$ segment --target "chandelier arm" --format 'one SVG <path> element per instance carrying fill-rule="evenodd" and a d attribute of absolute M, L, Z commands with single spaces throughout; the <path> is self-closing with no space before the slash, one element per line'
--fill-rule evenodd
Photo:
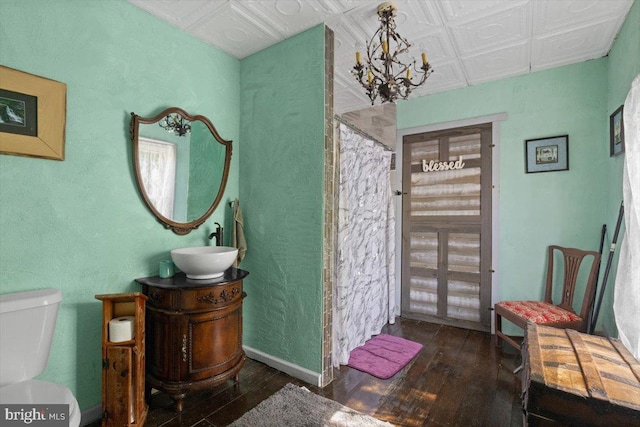
<path fill-rule="evenodd" d="M 364 78 L 364 67 L 362 64 L 358 64 L 353 68 L 356 70 L 357 74 L 356 78 L 361 85 L 366 91 L 367 94 L 371 101 L 372 105 L 374 105 L 375 100 L 377 96 L 376 86 L 372 83 L 365 83 Z"/>
<path fill-rule="evenodd" d="M 423 74 L 419 82 L 417 83 L 410 82 L 410 85 L 414 87 L 418 87 L 422 85 L 431 74 L 432 72 L 432 68 L 429 68 L 428 71 Z"/>
<path fill-rule="evenodd" d="M 371 62 L 369 70 L 370 69 L 371 70 L 375 77 L 377 77 L 380 75 L 384 75 L 384 72 L 379 68 L 372 63 Z"/>
<path fill-rule="evenodd" d="M 410 68 L 411 64 L 407 65 L 401 64 L 403 63 L 398 62 L 398 66 L 399 65 L 402 67 L 393 77 L 394 80 L 396 80 L 404 78 L 405 77 L 401 77 L 406 74 L 406 71 Z"/>
<path fill-rule="evenodd" d="M 373 43 L 367 43 L 367 62 L 369 66 L 369 70 L 377 72 L 378 74 L 382 74 L 382 70 L 378 67 L 375 64 L 374 59 L 376 52 L 380 49 L 381 45 L 375 46 L 373 46 Z"/>

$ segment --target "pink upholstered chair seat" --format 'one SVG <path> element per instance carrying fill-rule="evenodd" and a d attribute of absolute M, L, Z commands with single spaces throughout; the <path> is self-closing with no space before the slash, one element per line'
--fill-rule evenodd
<path fill-rule="evenodd" d="M 564 322 L 573 322 L 583 320 L 579 316 L 574 313 L 549 303 L 542 301 L 503 301 L 496 304 L 526 320 L 538 324 L 542 324 Z"/>
<path fill-rule="evenodd" d="M 547 251 L 547 272 L 544 297 L 543 301 L 503 301 L 496 303 L 494 307 L 496 344 L 501 346 L 502 340 L 518 350 L 521 344 L 513 337 L 506 334 L 502 331 L 502 322 L 503 318 L 520 328 L 525 329 L 528 322 L 560 328 L 567 328 L 583 332 L 587 331 L 595 294 L 600 258 L 600 253 L 593 251 L 588 251 L 551 245 Z M 580 274 L 580 266 L 584 258 L 591 260 L 589 269 L 588 262 L 584 267 L 590 271 L 584 287 L 581 309 L 575 313 L 572 307 L 578 278 Z M 553 305 L 554 283 L 558 286 L 562 285 L 561 300 Z M 554 270 L 554 257 L 562 262 L 558 271 Z M 564 271 L 561 281 L 559 271 Z"/>

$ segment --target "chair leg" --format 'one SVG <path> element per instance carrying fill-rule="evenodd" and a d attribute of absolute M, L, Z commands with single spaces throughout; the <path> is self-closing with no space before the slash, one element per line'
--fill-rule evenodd
<path fill-rule="evenodd" d="M 521 345 L 514 340 L 510 337 L 502 332 L 502 316 L 495 311 L 494 310 L 495 318 L 495 340 L 496 338 L 495 345 L 497 347 L 502 347 L 503 342 L 507 342 L 510 345 L 516 349 L 520 349 Z"/>

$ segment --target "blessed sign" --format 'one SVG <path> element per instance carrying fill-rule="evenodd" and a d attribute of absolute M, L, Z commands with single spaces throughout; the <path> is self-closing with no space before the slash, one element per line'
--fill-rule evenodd
<path fill-rule="evenodd" d="M 427 160 L 422 160 L 422 168 L 423 172 L 441 171 L 463 169 L 466 164 L 461 160 L 463 160 L 461 155 L 457 161 L 450 161 L 446 162 L 430 160 L 427 164 Z"/>

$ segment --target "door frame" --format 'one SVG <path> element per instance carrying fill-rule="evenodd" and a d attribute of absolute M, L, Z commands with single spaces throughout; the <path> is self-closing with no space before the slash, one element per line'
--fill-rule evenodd
<path fill-rule="evenodd" d="M 500 193 L 499 184 L 500 173 L 499 169 L 500 147 L 500 122 L 507 120 L 506 112 L 492 115 L 484 116 L 403 129 L 396 129 L 396 159 L 403 159 L 403 137 L 410 134 L 438 131 L 488 123 L 492 123 L 492 142 L 493 146 L 492 159 L 492 219 L 491 223 L 492 269 L 491 308 L 497 302 L 500 288 L 499 277 L 499 219 L 500 215 L 499 206 L 499 197 Z M 402 272 L 402 250 L 403 246 L 402 237 L 402 199 L 397 197 L 396 202 L 396 304 L 395 309 L 396 315 L 400 317 Z M 401 192 L 403 187 L 403 180 L 402 161 L 396 161 L 396 181 L 398 188 L 394 189 Z M 495 327 L 493 323 L 493 316 L 491 316 L 491 332 L 494 333 Z"/>

